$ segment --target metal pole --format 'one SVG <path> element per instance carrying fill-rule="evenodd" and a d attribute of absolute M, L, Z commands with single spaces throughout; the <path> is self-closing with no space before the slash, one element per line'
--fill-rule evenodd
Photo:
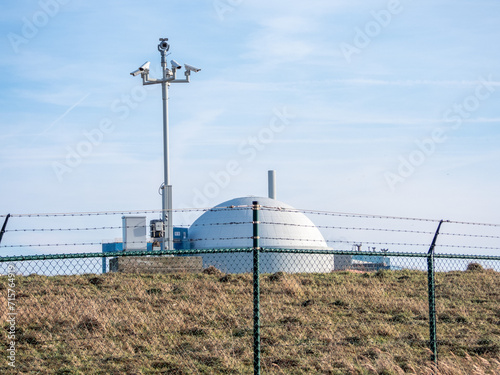
<path fill-rule="evenodd" d="M 438 358 L 437 349 L 436 317 L 435 296 L 435 281 L 434 258 L 434 250 L 437 239 L 443 221 L 442 219 L 439 223 L 432 242 L 428 252 L 427 262 L 428 270 L 428 288 L 429 310 L 429 347 L 432 353 L 431 356 L 431 360 L 437 365 Z"/>
<path fill-rule="evenodd" d="M 254 367 L 254 375 L 260 375 L 260 371 L 261 367 L 260 360 L 261 349 L 260 344 L 260 281 L 259 276 L 260 272 L 259 267 L 259 254 L 260 250 L 259 243 L 259 205 L 257 201 L 253 201 L 253 208 L 252 206 L 253 214 L 253 311 L 254 325 L 253 329 L 254 335 L 254 343 L 253 347 L 254 351 L 254 359 L 253 363 Z"/>
<path fill-rule="evenodd" d="M 183 67 L 172 59 L 172 70 L 168 69 L 167 64 L 167 53 L 170 47 L 167 42 L 169 38 L 160 38 L 158 49 L 161 54 L 162 79 L 149 78 L 150 62 L 146 62 L 136 70 L 130 73 L 133 76 L 141 75 L 144 85 L 162 84 L 163 118 L 163 135 L 164 157 L 164 181 L 161 188 L 162 192 L 162 212 L 163 234 L 161 242 L 161 250 L 173 250 L 173 226 L 172 193 L 172 187 L 170 183 L 169 166 L 169 135 L 168 112 L 168 92 L 170 83 L 190 83 L 190 72 L 198 72 L 202 70 L 191 65 L 184 64 L 185 70 L 185 79 L 176 79 L 176 74 L 177 70 Z"/>
<path fill-rule="evenodd" d="M 167 80 L 168 76 L 167 59 L 166 61 L 167 50 L 161 50 L 161 64 L 163 73 L 162 90 L 163 114 L 163 135 L 164 157 L 164 181 L 162 195 L 162 208 L 164 227 L 164 234 L 161 245 L 161 250 L 173 250 L 173 231 L 172 222 L 173 224 L 171 201 L 171 190 L 169 169 L 169 144 L 168 109 L 168 91 L 170 84 Z"/>

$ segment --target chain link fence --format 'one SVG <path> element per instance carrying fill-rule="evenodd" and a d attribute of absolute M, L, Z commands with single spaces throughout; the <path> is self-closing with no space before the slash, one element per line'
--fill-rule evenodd
<path fill-rule="evenodd" d="M 250 213 L 244 220 L 203 224 L 215 233 L 210 237 L 195 237 L 197 241 L 212 241 L 218 236 L 233 244 L 234 239 L 248 245 L 223 249 L 204 248 L 161 251 L 128 251 L 8 256 L 0 257 L 0 288 L 1 318 L 5 335 L 0 345 L 3 353 L 0 364 L 1 373 L 78 374 L 285 374 L 500 374 L 500 257 L 496 255 L 497 225 L 470 223 L 447 223 L 448 229 L 436 232 L 437 220 L 406 219 L 413 225 L 401 225 L 401 218 L 371 217 L 349 214 L 309 213 L 318 221 L 328 247 L 280 248 L 269 246 L 268 240 L 283 239 L 283 233 L 266 231 L 265 225 L 285 226 L 289 243 L 300 227 L 310 224 L 280 221 L 271 222 L 264 212 L 277 210 L 259 206 L 245 208 Z M 410 247 L 413 251 L 375 250 L 374 245 Z M 437 250 L 457 250 L 473 248 L 478 254 L 443 254 Z M 321 223 L 320 216 L 336 220 L 361 220 L 353 223 Z M 353 238 L 353 231 L 375 235 L 368 238 L 358 234 Z M 217 232 L 220 227 L 230 228 L 228 233 Z M 380 225 L 370 225 L 368 221 L 377 219 Z M 464 227 L 478 230 L 465 232 Z"/>
<path fill-rule="evenodd" d="M 11 313 L 15 313 L 16 369 L 22 373 L 142 373 L 208 373 L 253 373 L 255 352 L 254 329 L 255 310 L 254 281 L 252 273 L 224 273 L 212 266 L 193 272 L 143 272 L 140 261 L 178 258 L 137 253 L 126 256 L 122 253 L 111 259 L 135 261 L 138 271 L 100 273 L 101 258 L 96 255 L 66 259 L 1 259 L 1 298 L 4 329 L 9 333 Z M 329 272 L 291 273 L 279 272 L 259 274 L 259 298 L 260 362 L 263 373 L 348 373 L 373 368 L 377 370 L 431 368 L 429 345 L 429 314 L 427 272 L 419 269 L 424 255 L 402 254 L 387 256 L 391 264 L 397 263 L 396 269 L 383 268 L 365 271 L 358 268 Z M 437 322 L 437 340 L 440 362 L 481 355 L 487 361 L 500 356 L 500 258 L 443 256 L 436 259 L 435 289 Z M 279 253 L 291 266 L 311 253 L 263 248 L 260 255 Z M 228 254 L 235 263 L 243 262 L 252 249 L 206 251 L 220 255 Z M 184 258 L 198 258 L 204 251 L 183 251 Z M 353 256 L 345 252 L 328 251 L 329 258 Z M 8 360 L 4 355 L 2 371 L 9 370 Z M 8 351 L 8 339 L 2 342 L 4 352 Z M 378 253 L 362 253 L 367 257 L 379 257 Z"/>

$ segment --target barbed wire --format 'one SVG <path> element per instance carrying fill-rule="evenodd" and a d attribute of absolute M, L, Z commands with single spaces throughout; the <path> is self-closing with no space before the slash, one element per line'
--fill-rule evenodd
<path fill-rule="evenodd" d="M 434 222 L 442 221 L 440 219 L 420 218 L 396 216 L 340 212 L 292 208 L 286 207 L 277 207 L 261 205 L 258 209 L 262 210 L 292 212 L 307 214 L 346 217 L 378 219 L 404 220 L 409 221 Z M 152 213 L 162 214 L 165 210 L 157 209 L 147 209 L 145 210 L 104 211 L 82 212 L 54 213 L 39 213 L 17 214 L 10 214 L 11 217 L 53 217 L 55 216 L 68 217 L 94 216 L 143 214 Z M 253 205 L 233 205 L 231 206 L 224 206 L 193 208 L 186 208 L 172 209 L 172 213 L 181 212 L 193 212 L 197 211 L 204 212 L 208 211 L 243 210 L 249 210 L 253 209 Z M 500 224 L 490 223 L 483 223 L 462 221 L 446 220 L 445 222 L 452 224 L 469 225 L 496 227 L 500 227 Z M 0 218 L 8 216 L 6 215 L 0 215 Z"/>
<path fill-rule="evenodd" d="M 114 211 L 101 211 L 79 212 L 55 213 L 38 213 L 16 214 L 10 214 L 10 217 L 26 218 L 35 217 L 74 217 L 97 216 L 127 215 L 159 213 L 160 214 L 165 212 L 165 210 L 159 209 L 146 209 L 144 210 L 136 210 Z M 238 206 L 232 205 L 233 206 L 215 207 L 189 208 L 180 208 L 170 210 L 174 213 L 185 212 L 193 212 L 200 211 L 198 212 L 215 211 L 240 210 L 247 210 L 252 208 L 252 205 L 242 205 Z M 8 216 L 1 213 L 0 218 Z"/>
<path fill-rule="evenodd" d="M 139 210 L 117 211 L 105 211 L 83 212 L 54 213 L 39 213 L 17 214 L 10 214 L 10 217 L 26 218 L 35 217 L 74 217 L 97 216 L 104 216 L 123 215 L 150 214 L 156 213 L 159 214 L 163 213 L 164 211 L 160 209 L 154 210 Z M 207 211 L 211 208 L 183 208 L 181 209 L 171 209 L 172 212 L 182 212 L 203 211 Z M 5 217 L 8 215 L 0 215 L 0 217 Z"/>
<path fill-rule="evenodd" d="M 317 225 L 304 223 L 260 221 L 261 225 L 287 226 L 301 228 L 313 228 L 343 231 L 365 231 L 433 235 L 433 231 L 422 230 L 364 226 Z M 308 210 L 299 210 L 291 208 L 259 206 L 261 210 L 295 212 L 335 216 L 362 218 L 407 220 L 433 222 L 438 221 L 433 219 L 410 218 L 391 216 Z M 161 213 L 163 210 L 131 210 L 129 211 L 109 211 L 31 214 L 12 214 L 11 217 L 77 217 L 101 215 L 125 215 L 155 213 Z M 120 230 L 138 227 L 134 225 L 125 226 L 98 226 L 35 228 L 27 228 L 7 229 L 3 232 L 17 233 L 36 232 L 46 232 L 83 231 Z M 18 244 L 0 245 L 0 248 L 35 247 L 92 246 L 100 246 L 104 243 L 113 242 L 121 242 L 121 240 L 109 241 L 95 241 L 72 242 L 62 242 L 30 244 Z M 202 241 L 221 241 L 246 240 L 250 242 L 253 237 L 249 236 L 204 237 L 198 238 L 174 239 L 174 243 L 187 242 L 192 244 Z M 195 223 L 190 226 L 186 224 L 177 225 L 176 228 L 228 226 L 249 225 L 253 223 L 250 218 L 248 221 L 238 221 Z M 220 207 L 175 209 L 172 212 L 213 211 L 246 210 L 253 210 L 253 205 Z M 305 238 L 293 238 L 281 236 L 262 236 L 260 239 L 285 242 L 316 243 L 324 243 L 323 239 Z M 429 243 L 415 243 L 408 241 L 383 242 L 362 240 L 365 245 L 399 246 L 428 247 Z M 485 243 L 478 245 L 453 244 L 446 243 L 435 245 L 442 248 L 500 250 L 498 246 L 489 246 Z M 456 233 L 449 231 L 440 233 L 440 236 L 447 236 L 466 237 L 484 239 L 500 239 L 499 235 L 491 234 Z M 476 225 L 495 227 L 500 226 L 496 224 L 450 221 L 445 222 L 449 224 Z M 326 240 L 326 243 L 346 243 L 352 246 L 359 244 L 360 240 L 354 241 Z M 144 241 L 134 242 L 126 241 L 130 244 L 139 243 L 145 243 Z M 149 224 L 143 226 L 148 229 Z"/>
<path fill-rule="evenodd" d="M 77 242 L 73 243 L 58 243 L 36 244 L 24 244 L 4 245 L 0 245 L 0 248 L 5 248 L 28 247 L 49 247 L 72 246 L 89 246 L 102 245 L 108 243 L 115 243 L 113 242 Z M 240 240 L 244 239 L 249 241 L 253 238 L 251 236 L 241 237 L 234 236 L 236 237 L 211 237 L 205 238 L 187 239 L 183 240 L 179 239 L 174 239 L 173 242 L 176 243 L 181 243 L 184 241 L 192 242 L 203 241 L 217 241 Z M 146 241 L 127 241 L 127 244 L 146 244 L 152 242 Z"/>
<path fill-rule="evenodd" d="M 64 246 L 87 246 L 102 245 L 110 243 L 115 243 L 117 242 L 122 243 L 122 241 L 112 241 L 110 242 L 102 241 L 100 242 L 85 242 L 63 243 L 39 244 L 22 244 L 4 245 L 0 245 L 0 248 L 4 248 L 27 247 L 48 247 L 55 246 L 53 247 Z M 154 242 L 150 241 L 126 241 L 126 245 L 133 244 L 141 244 L 146 245 Z M 174 239 L 173 242 L 176 243 L 180 243 L 183 241 L 180 239 Z"/>
<path fill-rule="evenodd" d="M 434 234 L 434 232 L 424 231 L 411 230 L 399 229 L 374 228 L 366 227 L 347 227 L 337 226 L 317 225 L 311 224 L 313 225 L 309 225 L 294 223 L 286 223 L 272 222 L 260 221 L 261 224 L 265 224 L 278 225 L 299 227 L 314 228 L 330 229 L 349 230 L 364 230 L 373 231 L 396 232 L 406 233 L 429 234 Z"/>
<path fill-rule="evenodd" d="M 27 244 L 5 245 L 0 245 L 0 248 L 8 248 L 27 247 L 51 247 L 72 246 L 92 246 L 99 245 L 99 246 L 103 244 L 102 242 L 82 242 L 78 243 L 62 243 L 40 244 Z"/>
<path fill-rule="evenodd" d="M 310 210 L 306 209 L 284 208 L 280 208 L 269 206 L 260 206 L 261 209 L 266 210 L 279 211 L 294 212 L 298 212 L 306 214 L 312 214 L 329 216 L 352 217 L 360 218 L 383 219 L 403 220 L 410 221 L 433 222 L 439 223 L 442 220 L 440 219 L 418 218 L 412 217 L 390 216 L 386 215 L 380 215 L 366 214 L 356 213 L 334 212 L 330 211 Z M 461 221 L 445 220 L 443 221 L 452 224 L 472 225 L 483 226 L 500 227 L 500 224 L 488 223 L 482 223 Z"/>
<path fill-rule="evenodd" d="M 206 238 L 202 238 L 188 239 L 189 242 L 206 241 L 217 241 L 221 240 L 225 241 L 230 240 L 239 240 L 243 239 L 251 241 L 253 237 L 251 236 L 241 236 L 239 237 L 218 237 Z"/>
<path fill-rule="evenodd" d="M 388 219 L 401 220 L 415 221 L 434 222 L 439 222 L 439 219 L 418 218 L 410 217 L 406 217 L 392 216 L 380 215 L 366 214 L 356 213 L 334 212 L 330 211 L 312 210 L 306 209 L 284 208 L 280 208 L 265 206 L 261 206 L 261 209 L 266 210 L 279 211 L 294 212 L 298 212 L 306 214 L 311 214 L 329 216 L 349 217 L 366 218 Z"/>
<path fill-rule="evenodd" d="M 73 246 L 100 246 L 106 243 L 115 243 L 113 242 L 70 242 L 66 243 L 27 244 L 22 244 L 0 245 L 0 248 L 35 247 L 50 247 Z M 271 240 L 282 242 L 295 242 L 336 243 L 341 243 L 350 244 L 351 246 L 358 245 L 360 241 L 334 240 L 311 239 L 303 238 L 277 237 L 261 236 L 260 239 Z M 202 241 L 213 241 L 252 240 L 253 236 L 236 236 L 232 237 L 210 237 L 186 239 L 174 239 L 173 243 L 181 243 L 185 241 L 192 243 Z M 389 242 L 380 242 L 364 240 L 362 243 L 366 245 L 402 246 L 429 247 L 428 243 Z M 500 250 L 500 247 L 490 246 L 461 245 L 449 244 L 436 244 L 436 247 L 451 248 L 473 249 L 492 250 Z M 151 243 L 150 241 L 127 241 L 127 244 L 142 244 Z"/>
<path fill-rule="evenodd" d="M 300 241 L 301 242 L 305 241 L 310 242 L 318 242 L 322 243 L 326 242 L 322 239 L 314 239 L 300 238 L 280 237 L 274 237 L 264 236 L 260 236 L 260 239 L 264 239 L 282 241 L 292 241 L 296 242 Z"/>
<path fill-rule="evenodd" d="M 8 248 L 27 247 L 50 247 L 71 246 L 78 246 L 97 245 L 101 245 L 104 243 L 100 242 L 83 242 L 79 243 L 63 243 L 41 244 L 27 244 L 5 245 L 0 245 L 0 248 Z"/>
<path fill-rule="evenodd" d="M 249 225 L 253 223 L 252 221 L 244 221 L 242 222 L 225 222 L 207 223 L 198 223 L 191 225 L 194 226 L 215 226 L 234 225 Z"/>
<path fill-rule="evenodd" d="M 314 225 L 306 225 L 291 223 L 260 222 L 261 224 L 278 225 L 300 227 L 345 230 L 351 230 L 374 231 L 400 233 L 423 234 L 432 235 L 434 232 L 413 230 L 380 228 L 360 227 L 349 227 Z M 121 230 L 125 228 L 135 228 L 136 226 L 105 226 L 101 227 L 85 227 L 63 228 L 41 228 L 19 229 L 10 229 L 4 231 L 13 233 L 20 232 L 52 232 L 75 231 L 112 230 Z M 500 236 L 457 233 L 451 233 L 440 233 L 441 236 L 452 236 L 477 238 L 500 239 Z M 227 222 L 225 223 L 215 223 L 197 224 L 194 226 L 213 226 L 236 225 L 247 225 L 252 223 L 250 222 Z M 189 225 L 179 225 L 178 228 L 189 228 Z M 198 241 L 202 239 L 194 239 L 191 241 Z M 150 225 L 144 225 L 145 229 Z"/>
<path fill-rule="evenodd" d="M 333 229 L 340 230 L 354 230 L 375 231 L 401 233 L 424 234 L 432 235 L 435 232 L 426 231 L 402 229 L 377 228 L 375 227 L 349 227 L 345 226 L 311 225 L 292 223 L 273 222 L 265 221 L 260 221 L 260 224 L 277 225 L 298 227 L 311 228 Z M 18 229 L 8 229 L 4 232 L 46 232 L 69 231 L 80 231 L 103 230 L 114 230 L 127 228 L 135 228 L 138 226 L 104 226 L 102 227 L 84 227 L 62 228 L 40 228 Z M 500 239 L 500 236 L 496 235 L 485 235 L 458 233 L 444 232 L 439 235 L 446 236 L 452 236 L 480 238 Z M 244 225 L 247 225 L 253 223 L 250 221 L 244 221 L 240 222 L 227 222 L 205 223 L 196 224 L 193 226 L 198 226 L 202 227 L 207 226 Z M 191 227 L 186 224 L 179 225 L 175 227 L 188 228 Z M 149 224 L 145 224 L 145 228 L 149 227 Z"/>
<path fill-rule="evenodd" d="M 151 226 L 148 224 L 144 225 L 140 225 L 118 226 L 90 227 L 61 228 L 42 228 L 20 229 L 13 229 L 5 230 L 5 232 L 23 232 L 38 231 L 42 232 L 47 231 L 76 231 L 99 230 L 121 229 L 138 228 L 142 227 L 144 228 L 148 228 Z M 215 223 L 197 224 L 194 226 L 213 226 L 232 225 L 249 224 L 253 224 L 250 220 L 249 222 L 235 222 Z M 191 226 L 187 224 L 182 224 L 180 225 L 175 225 L 175 228 L 184 228 Z"/>
<path fill-rule="evenodd" d="M 120 226 L 110 226 L 108 227 L 98 227 L 66 228 L 44 228 L 22 229 L 15 229 L 5 230 L 5 232 L 43 232 L 66 231 L 79 231 L 100 230 L 120 229 L 127 228 L 125 229 L 131 228 L 136 226 L 128 226 L 124 227 Z"/>
<path fill-rule="evenodd" d="M 332 229 L 343 230 L 357 230 L 376 231 L 389 232 L 404 233 L 423 234 L 427 234 L 432 235 L 436 232 L 415 230 L 399 229 L 380 228 L 372 227 L 355 227 L 339 226 L 317 225 L 310 225 L 294 223 L 284 223 L 276 222 L 260 221 L 261 224 L 279 225 L 288 226 L 300 227 L 313 228 Z M 440 233 L 440 235 L 457 236 L 467 237 L 484 238 L 500 239 L 500 236 L 484 235 L 469 234 L 459 233 L 454 233 L 449 232 L 445 233 Z"/>
<path fill-rule="evenodd" d="M 439 233 L 440 237 L 441 235 L 456 236 L 468 237 L 481 238 L 487 238 L 496 239 L 500 239 L 500 236 L 482 235 L 467 234 L 457 233 Z"/>

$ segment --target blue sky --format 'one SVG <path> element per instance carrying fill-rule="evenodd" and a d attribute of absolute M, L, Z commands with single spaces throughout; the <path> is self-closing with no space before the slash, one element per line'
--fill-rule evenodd
<path fill-rule="evenodd" d="M 170 89 L 171 166 L 175 208 L 211 206 L 238 196 L 266 196 L 267 169 L 277 170 L 278 199 L 298 208 L 498 223 L 500 154 L 500 82 L 498 38 L 500 30 L 500 3 L 496 1 L 293 1 L 230 0 L 185 1 L 115 1 L 45 0 L 3 2 L 0 14 L 0 63 L 3 73 L 0 77 L 0 213 L 62 212 L 161 209 L 161 199 L 157 192 L 162 180 L 161 90 L 159 86 L 143 87 L 139 78 L 128 74 L 146 61 L 151 61 L 152 75 L 159 76 L 160 56 L 156 48 L 159 37 L 169 37 L 171 58 L 203 68 L 186 84 L 173 84 Z M 188 224 L 192 217 L 178 218 Z"/>

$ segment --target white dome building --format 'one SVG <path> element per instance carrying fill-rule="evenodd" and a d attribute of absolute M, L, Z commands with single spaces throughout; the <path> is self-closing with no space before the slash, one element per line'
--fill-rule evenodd
<path fill-rule="evenodd" d="M 259 215 L 259 244 L 261 248 L 302 249 L 328 249 L 326 242 L 318 229 L 309 218 L 289 205 L 274 199 L 262 197 L 240 197 L 221 203 L 203 214 L 192 224 L 189 230 L 189 239 L 193 249 L 212 249 L 251 248 L 253 244 L 253 219 L 252 202 L 257 201 L 260 206 Z M 260 260 L 260 269 L 262 273 L 273 273 L 278 271 L 291 272 L 331 272 L 334 268 L 334 255 L 309 254 L 261 253 Z M 222 253 L 217 254 L 202 254 L 204 268 L 213 265 L 224 272 L 239 273 L 252 271 L 252 253 Z"/>

